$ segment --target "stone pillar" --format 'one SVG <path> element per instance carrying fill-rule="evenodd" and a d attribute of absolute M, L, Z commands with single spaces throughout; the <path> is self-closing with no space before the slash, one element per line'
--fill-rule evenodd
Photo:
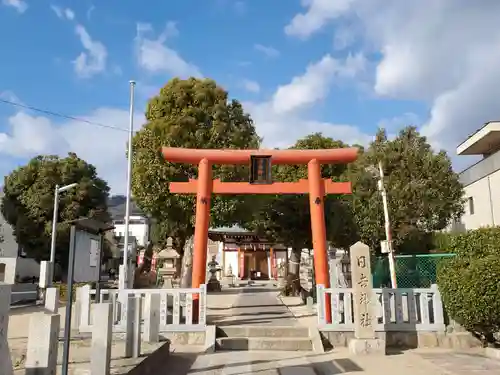
<path fill-rule="evenodd" d="M 141 332 L 142 308 L 141 306 L 142 298 L 139 294 L 138 296 L 128 296 L 127 300 L 126 315 L 125 352 L 125 358 L 136 358 L 140 356 L 141 344 Z"/>
<path fill-rule="evenodd" d="M 141 325 L 142 317 L 142 296 L 137 294 L 134 298 L 134 308 L 133 331 L 133 347 L 132 354 L 133 358 L 137 358 L 140 356 L 141 348 L 141 333 L 142 323 Z"/>
<path fill-rule="evenodd" d="M 122 292 L 119 297 L 122 301 L 126 299 L 125 305 L 122 302 L 122 310 L 124 310 L 122 317 L 125 321 L 125 358 L 131 358 L 133 355 L 133 333 L 134 327 L 135 305 L 135 301 L 134 296 L 126 295 Z"/>
<path fill-rule="evenodd" d="M 160 294 L 156 294 L 151 293 L 146 295 L 145 301 L 145 305 L 144 334 L 144 341 L 152 343 L 153 342 L 159 342 L 160 311 L 160 306 L 161 298 Z"/>
<path fill-rule="evenodd" d="M 25 366 L 26 370 L 26 375 L 52 375 L 56 373 L 58 353 L 58 340 L 60 324 L 60 314 L 40 313 L 32 316 L 30 320 L 28 338 L 27 350 Z"/>
<path fill-rule="evenodd" d="M 372 354 L 385 355 L 385 340 L 377 339 L 375 335 L 376 316 L 374 309 L 375 297 L 373 292 L 373 288 L 369 246 L 357 241 L 350 249 L 351 270 L 354 299 L 354 314 L 355 336 L 349 343 L 349 349 L 352 354 Z"/>
<path fill-rule="evenodd" d="M 91 346 L 90 373 L 92 375 L 109 375 L 110 371 L 111 352 L 112 344 L 113 312 L 112 305 L 109 303 L 98 303 L 93 306 L 92 342 Z"/>
<path fill-rule="evenodd" d="M 6 283 L 0 282 L 0 374 L 13 375 L 13 367 L 12 363 L 11 356 L 8 344 L 8 329 L 9 315 L 11 296 L 11 285 Z"/>
<path fill-rule="evenodd" d="M 46 289 L 45 294 L 45 309 L 54 314 L 58 313 L 59 305 L 59 289 L 55 287 L 51 287 Z"/>

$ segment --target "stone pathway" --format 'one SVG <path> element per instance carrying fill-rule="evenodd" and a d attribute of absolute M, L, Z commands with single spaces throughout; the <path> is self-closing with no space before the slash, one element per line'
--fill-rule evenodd
<path fill-rule="evenodd" d="M 211 321 L 221 326 L 236 325 L 262 325 L 291 326 L 298 325 L 297 320 L 286 306 L 281 301 L 278 297 L 279 292 L 276 288 L 263 286 L 247 286 L 239 288 L 235 288 L 231 290 L 238 294 L 230 307 L 218 309 L 214 308 L 208 312 L 212 314 Z"/>
<path fill-rule="evenodd" d="M 447 370 L 450 374 L 457 375 L 470 375 L 474 374 L 481 375 L 487 375 L 500 374 L 500 361 L 495 359 L 488 358 L 473 352 L 468 353 L 452 352 L 443 351 L 443 352 L 432 351 L 418 354 L 424 359 L 444 370 Z"/>
<path fill-rule="evenodd" d="M 481 357 L 473 358 L 474 365 L 470 363 L 466 366 L 456 354 L 451 352 L 431 353 L 422 353 L 417 350 L 386 356 L 351 356 L 345 348 L 330 353 L 320 354 L 297 352 L 261 352 L 257 351 L 225 352 L 197 355 L 193 353 L 172 353 L 167 368 L 157 370 L 156 375 L 247 375 L 253 374 L 266 375 L 308 375 L 311 369 L 315 375 L 357 374 L 362 375 L 383 375 L 392 374 L 417 375 L 460 375 L 464 374 L 497 375 L 500 363 Z M 436 361 L 439 357 L 443 361 Z"/>

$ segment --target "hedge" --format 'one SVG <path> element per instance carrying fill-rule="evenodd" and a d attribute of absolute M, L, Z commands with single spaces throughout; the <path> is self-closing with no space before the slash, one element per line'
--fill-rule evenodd
<path fill-rule="evenodd" d="M 451 236 L 448 243 L 449 249 L 457 255 L 443 262 L 438 266 L 437 282 L 440 289 L 447 314 L 458 323 L 481 338 L 485 344 L 496 343 L 495 334 L 500 331 L 500 228 L 486 228 L 467 232 L 463 234 Z"/>
<path fill-rule="evenodd" d="M 65 302 L 67 301 L 67 294 L 68 290 L 67 288 L 67 284 L 65 283 L 57 282 L 59 283 L 54 283 L 54 285 L 53 286 L 58 288 L 59 290 L 59 295 L 60 301 L 64 303 Z M 76 290 L 77 288 L 88 284 L 89 283 L 74 283 L 73 286 L 73 301 L 75 301 L 76 295 Z M 91 288 L 95 288 L 95 283 L 91 283 Z"/>

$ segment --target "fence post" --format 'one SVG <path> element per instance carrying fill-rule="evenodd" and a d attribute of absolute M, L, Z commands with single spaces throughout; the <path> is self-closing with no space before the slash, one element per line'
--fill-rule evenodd
<path fill-rule="evenodd" d="M 326 324 L 325 316 L 324 301 L 325 301 L 324 294 L 324 287 L 322 284 L 318 284 L 317 287 L 317 294 L 316 298 L 317 302 L 317 306 L 318 312 L 317 310 L 318 320 L 318 325 L 322 326 L 322 325 Z"/>
<path fill-rule="evenodd" d="M 8 332 L 9 314 L 11 298 L 11 285 L 6 283 L 0 282 L 0 373 L 7 375 L 13 375 L 13 369 L 11 356 L 8 343 Z"/>
<path fill-rule="evenodd" d="M 198 324 L 203 325 L 207 324 L 206 323 L 206 307 L 207 289 L 206 284 L 202 284 L 201 286 L 200 284 L 199 309 L 199 313 L 198 318 L 199 316 Z"/>
<path fill-rule="evenodd" d="M 145 297 L 145 306 L 144 310 L 146 315 L 144 321 L 144 337 L 145 341 L 150 343 L 159 341 L 160 312 L 160 295 L 156 293 L 148 293 Z"/>
<path fill-rule="evenodd" d="M 29 323 L 29 328 L 26 359 L 25 365 L 26 371 L 26 375 L 51 375 L 56 373 L 58 353 L 58 340 L 60 324 L 60 314 L 39 313 L 32 316 Z"/>
<path fill-rule="evenodd" d="M 93 312 L 92 337 L 90 365 L 91 370 L 91 375 L 109 375 L 110 371 L 111 352 L 112 342 L 113 312 L 112 305 L 109 303 L 98 303 L 93 306 Z"/>
<path fill-rule="evenodd" d="M 58 313 L 59 305 L 59 289 L 55 287 L 50 287 L 45 290 L 45 309 L 51 312 L 52 313 Z"/>
<path fill-rule="evenodd" d="M 432 301 L 434 321 L 434 325 L 438 326 L 439 331 L 445 331 L 444 312 L 441 295 L 437 284 L 431 284 L 432 296 Z"/>
<path fill-rule="evenodd" d="M 91 298 L 90 293 L 91 289 L 89 284 L 88 286 L 88 284 L 81 287 L 81 293 L 80 316 L 80 327 L 83 325 L 85 328 L 89 326 L 90 322 L 90 312 Z"/>

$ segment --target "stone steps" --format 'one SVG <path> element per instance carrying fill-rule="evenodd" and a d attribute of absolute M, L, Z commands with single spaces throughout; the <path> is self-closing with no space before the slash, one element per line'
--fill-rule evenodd
<path fill-rule="evenodd" d="M 306 327 L 282 326 L 246 326 L 233 326 L 217 327 L 217 337 L 233 337 L 237 338 L 248 337 L 258 338 L 273 337 L 300 338 L 309 338 L 309 329 Z"/>
<path fill-rule="evenodd" d="M 216 350 L 263 350 L 267 351 L 271 350 L 276 351 L 313 351 L 312 341 L 308 338 L 284 337 L 281 338 L 275 337 L 222 337 L 216 339 Z"/>
<path fill-rule="evenodd" d="M 295 351 L 313 351 L 313 344 L 309 334 L 309 330 L 307 327 L 281 326 L 227 326 L 225 327 L 217 327 L 216 350 L 250 350 Z"/>

